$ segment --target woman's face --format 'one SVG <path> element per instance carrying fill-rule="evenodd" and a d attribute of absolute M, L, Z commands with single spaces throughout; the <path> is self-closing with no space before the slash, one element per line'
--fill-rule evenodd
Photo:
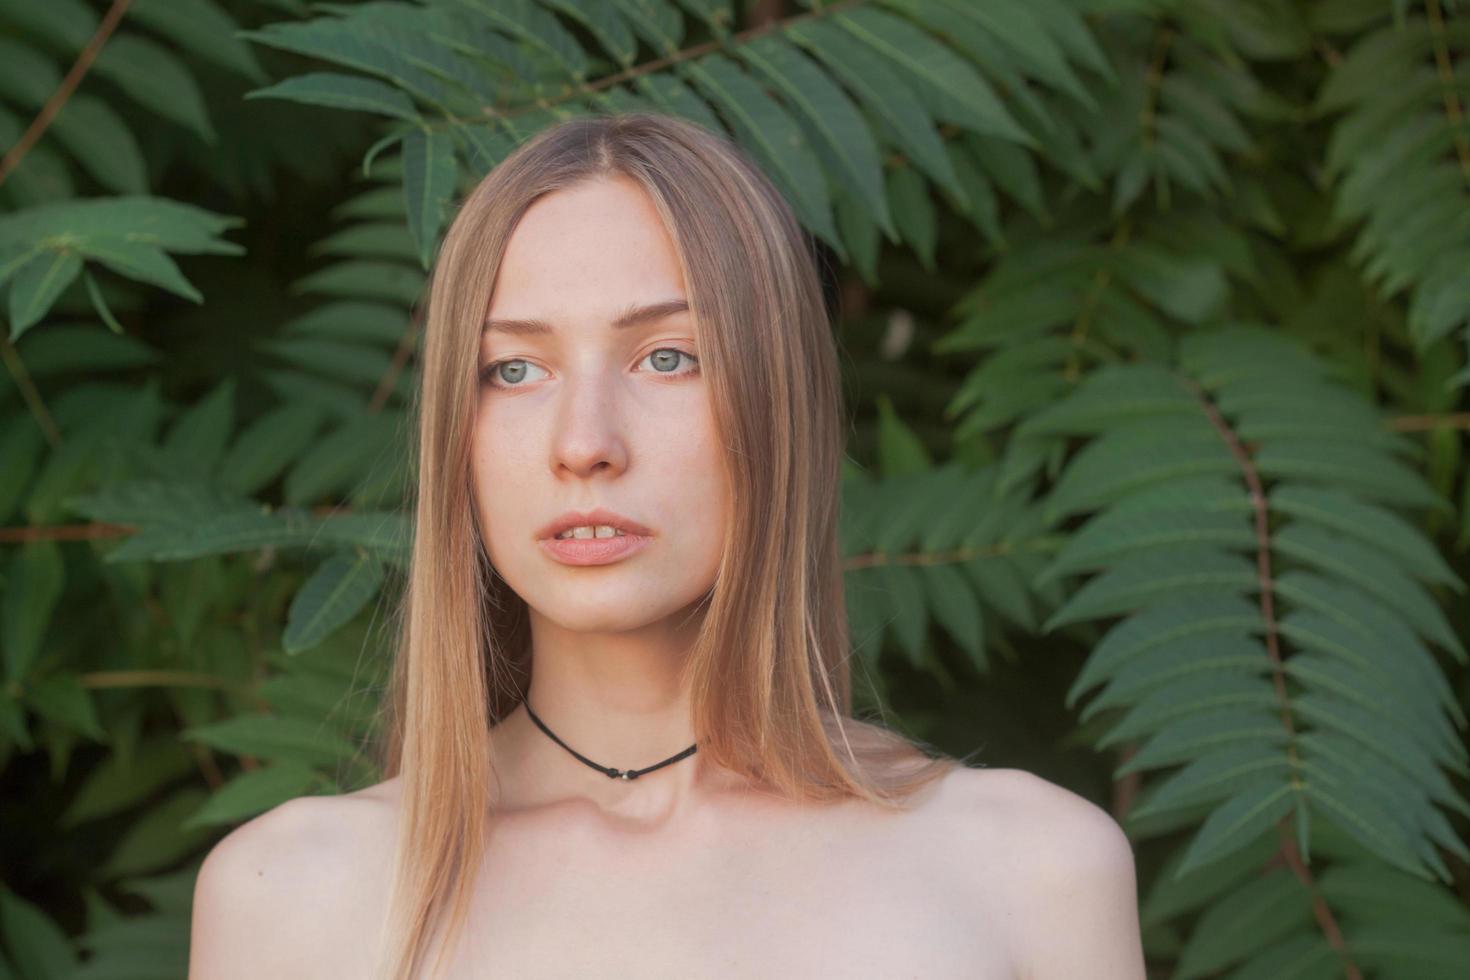
<path fill-rule="evenodd" d="M 575 632 L 620 632 L 659 622 L 702 598 L 712 586 L 724 543 L 727 487 L 692 314 L 687 308 L 618 326 L 616 321 L 634 308 L 689 299 L 672 244 L 648 196 L 630 178 L 594 180 L 541 197 L 527 210 L 513 232 L 496 279 L 479 353 L 480 382 L 474 429 L 472 468 L 475 501 L 486 550 L 500 577 L 539 615 Z M 541 540 L 543 528 L 569 511 L 585 512 L 600 508 L 620 514 L 651 532 L 612 542 L 579 542 L 568 547 L 585 551 L 635 544 L 619 557 L 596 564 L 568 564 Z"/>

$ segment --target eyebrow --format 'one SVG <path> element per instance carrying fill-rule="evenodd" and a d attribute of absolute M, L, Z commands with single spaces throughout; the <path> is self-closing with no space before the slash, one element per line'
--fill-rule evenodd
<path fill-rule="evenodd" d="M 633 305 L 626 309 L 612 321 L 613 328 L 627 328 L 661 319 L 690 309 L 686 299 L 675 299 L 644 305 Z M 534 318 L 524 319 L 487 319 L 483 329 L 483 333 L 498 332 L 519 336 L 545 335 L 553 332 L 554 328 L 545 320 Z"/>

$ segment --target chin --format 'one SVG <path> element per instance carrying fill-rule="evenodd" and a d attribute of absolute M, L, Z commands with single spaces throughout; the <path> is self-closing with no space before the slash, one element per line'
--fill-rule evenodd
<path fill-rule="evenodd" d="M 552 586 L 545 590 L 535 590 L 526 601 L 533 614 L 550 621 L 563 630 L 582 633 L 620 633 L 638 630 L 676 616 L 686 616 L 691 606 L 707 594 L 708 588 L 685 596 L 688 582 L 681 582 L 678 589 L 650 581 L 644 577 L 634 576 L 627 585 L 607 583 L 590 584 L 585 588 Z M 655 595 L 669 600 L 650 604 L 649 599 Z M 546 598 L 538 602 L 538 595 Z"/>
<path fill-rule="evenodd" d="M 645 627 L 663 618 L 654 613 L 641 614 L 636 610 L 622 609 L 614 611 L 593 608 L 581 609 L 567 608 L 567 603 L 560 602 L 538 611 L 541 617 L 555 624 L 559 629 L 573 633 L 598 634 L 610 634 L 630 632 Z"/>

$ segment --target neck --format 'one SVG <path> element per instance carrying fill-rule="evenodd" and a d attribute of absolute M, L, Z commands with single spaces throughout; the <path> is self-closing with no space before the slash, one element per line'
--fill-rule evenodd
<path fill-rule="evenodd" d="M 525 700 L 544 725 L 564 744 L 601 767 L 641 770 L 661 762 L 695 744 L 685 668 L 698 620 L 676 630 L 668 621 L 621 633 L 570 632 L 531 611 L 532 678 Z M 585 764 L 534 724 L 522 703 L 492 730 L 493 761 L 498 779 L 497 809 L 514 811 L 562 805 L 590 807 L 613 822 L 647 827 L 664 824 L 693 805 L 712 780 L 699 751 L 631 780 L 613 779 Z"/>

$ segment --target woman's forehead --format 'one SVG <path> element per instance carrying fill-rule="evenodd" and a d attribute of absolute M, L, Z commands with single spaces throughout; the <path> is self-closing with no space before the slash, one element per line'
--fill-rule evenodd
<path fill-rule="evenodd" d="M 658 213 L 642 188 L 629 179 L 588 182 L 544 196 L 527 210 L 511 233 L 497 278 L 497 290 L 508 302 L 525 293 L 546 297 L 560 294 L 610 290 L 629 283 L 647 286 L 639 291 L 640 297 L 661 286 L 666 293 L 681 282 L 677 253 Z"/>

